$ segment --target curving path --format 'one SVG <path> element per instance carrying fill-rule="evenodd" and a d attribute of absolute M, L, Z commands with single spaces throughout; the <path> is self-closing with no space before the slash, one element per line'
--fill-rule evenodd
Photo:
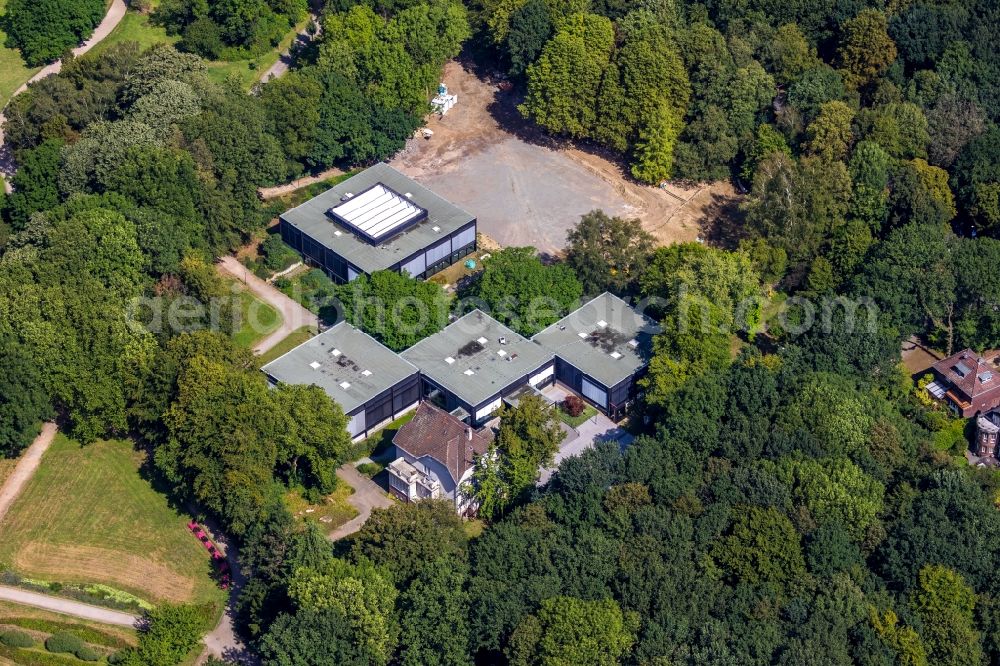
<path fill-rule="evenodd" d="M 254 353 L 261 354 L 269 350 L 294 331 L 306 326 L 318 328 L 319 324 L 318 317 L 300 304 L 252 273 L 233 256 L 229 255 L 219 258 L 218 269 L 240 281 L 256 296 L 276 309 L 282 317 L 282 325 L 263 339 L 253 349 Z"/>
<path fill-rule="evenodd" d="M 124 0 L 113 0 L 104 18 L 94 31 L 89 39 L 72 51 L 74 56 L 78 57 L 84 54 L 109 35 L 125 16 L 127 10 L 127 6 Z M 0 176 L 3 180 L 5 191 L 10 192 L 10 186 L 7 178 L 14 173 L 12 161 L 4 146 L 3 125 L 6 119 L 2 112 L 0 112 Z M 61 71 L 62 62 L 59 60 L 44 67 L 13 93 L 12 98 L 26 90 L 29 84 Z"/>
<path fill-rule="evenodd" d="M 337 176 L 343 175 L 344 171 L 338 168 L 334 167 L 317 174 L 300 178 L 285 184 L 263 188 L 258 188 L 258 193 L 261 198 L 266 201 L 318 182 Z"/>
<path fill-rule="evenodd" d="M 375 508 L 387 508 L 392 506 L 393 501 L 382 488 L 369 478 L 359 473 L 352 463 L 346 463 L 335 471 L 338 478 L 356 490 L 348 499 L 349 503 L 359 511 L 359 515 L 333 531 L 329 536 L 333 542 L 359 531 L 368 519 Z"/>

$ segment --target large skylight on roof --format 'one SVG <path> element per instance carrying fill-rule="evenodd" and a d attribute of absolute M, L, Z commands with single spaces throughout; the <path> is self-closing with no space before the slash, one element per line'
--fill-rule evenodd
<path fill-rule="evenodd" d="M 344 201 L 330 209 L 329 213 L 340 222 L 353 228 L 359 235 L 372 244 L 377 244 L 427 217 L 427 212 L 404 196 L 379 183 L 370 188 Z"/>

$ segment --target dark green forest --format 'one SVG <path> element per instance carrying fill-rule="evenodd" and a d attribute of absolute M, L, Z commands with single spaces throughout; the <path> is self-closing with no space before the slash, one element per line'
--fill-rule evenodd
<path fill-rule="evenodd" d="M 81 442 L 127 434 L 150 453 L 149 478 L 180 502 L 193 500 L 234 536 L 248 581 L 238 600 L 239 629 L 267 665 L 507 665 L 983 665 L 1000 663 L 1000 477 L 967 465 L 968 426 L 926 396 L 900 366 L 900 344 L 913 335 L 943 352 L 1000 347 L 1000 7 L 989 0 L 889 0 L 710 1 L 520 0 L 462 4 L 456 0 L 374 0 L 368 3 L 332 2 L 322 10 L 322 31 L 288 74 L 246 93 L 236 82 L 211 83 L 202 57 L 271 43 L 270 25 L 294 22 L 304 8 L 292 3 L 164 3 L 162 19 L 183 36 L 180 49 L 122 44 L 99 56 L 71 60 L 9 103 L 4 130 L 18 170 L 0 208 L 0 452 L 13 457 L 52 419 Z M 279 210 L 260 202 L 256 190 L 332 166 L 363 166 L 393 155 L 420 124 L 446 59 L 510 76 L 524 120 L 558 139 L 621 156 L 637 181 L 731 179 L 746 190 L 735 229 L 713 230 L 706 243 L 656 248 L 637 222 L 592 212 L 570 233 L 565 259 L 543 265 L 529 249 L 506 249 L 469 292 L 480 299 L 555 295 L 564 312 L 581 296 L 608 290 L 632 300 L 656 298 L 660 328 L 641 403 L 629 419 L 638 439 L 624 451 L 603 447 L 565 461 L 548 484 L 537 488 L 529 473 L 551 458 L 548 413 L 512 410 L 504 415 L 496 486 L 507 489 L 476 537 L 447 505 L 427 503 L 377 511 L 360 532 L 332 547 L 316 525 L 293 520 L 281 497 L 290 485 L 318 497 L 336 486 L 335 467 L 353 455 L 342 410 L 315 386 L 269 389 L 255 358 L 201 310 L 180 329 L 158 326 L 137 303 L 186 304 L 230 297 L 212 261 L 251 240 Z M 365 286 L 373 293 L 439 299 L 433 287 L 375 275 Z M 793 304 L 779 325 L 768 308 L 785 300 L 831 304 L 826 319 L 803 327 L 807 307 Z M 175 655 L 144 656 L 148 666 L 173 665 Z M 708 321 L 712 326 L 690 331 L 685 320 Z"/>

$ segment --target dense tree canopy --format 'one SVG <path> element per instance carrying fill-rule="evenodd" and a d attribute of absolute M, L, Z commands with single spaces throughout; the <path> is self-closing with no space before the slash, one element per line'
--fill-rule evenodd
<path fill-rule="evenodd" d="M 105 12 L 105 3 L 101 0 L 43 0 L 39 2 L 29 2 L 25 0 L 13 0 L 5 5 L 6 12 L 0 17 L 0 27 L 6 34 L 6 47 L 19 49 L 22 57 L 28 65 L 35 66 L 54 61 L 86 39 L 100 22 Z"/>

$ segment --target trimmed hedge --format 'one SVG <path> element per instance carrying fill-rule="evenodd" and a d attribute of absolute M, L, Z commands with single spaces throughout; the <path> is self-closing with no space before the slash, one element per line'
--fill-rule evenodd
<path fill-rule="evenodd" d="M 65 656 L 58 654 L 12 648 L 0 644 L 0 656 L 8 659 L 21 666 L 79 666 L 80 662 L 73 656 Z"/>
<path fill-rule="evenodd" d="M 129 642 L 118 636 L 112 635 L 85 625 L 73 623 L 56 621 L 30 617 L 9 617 L 1 619 L 0 624 L 13 625 L 25 629 L 51 634 L 60 633 L 71 633 L 79 637 L 89 644 L 112 648 L 123 648 L 128 646 Z"/>
<path fill-rule="evenodd" d="M 85 647 L 84 641 L 75 635 L 64 632 L 60 632 L 52 635 L 45 642 L 45 647 L 47 651 L 54 653 L 64 653 L 75 654 Z"/>
<path fill-rule="evenodd" d="M 79 659 L 86 662 L 95 662 L 100 660 L 101 656 L 98 652 L 87 646 L 84 646 L 75 652 L 75 656 Z"/>
<path fill-rule="evenodd" d="M 34 646 L 35 642 L 31 636 L 23 632 L 12 630 L 4 630 L 0 632 L 0 643 L 11 648 L 30 648 Z"/>

